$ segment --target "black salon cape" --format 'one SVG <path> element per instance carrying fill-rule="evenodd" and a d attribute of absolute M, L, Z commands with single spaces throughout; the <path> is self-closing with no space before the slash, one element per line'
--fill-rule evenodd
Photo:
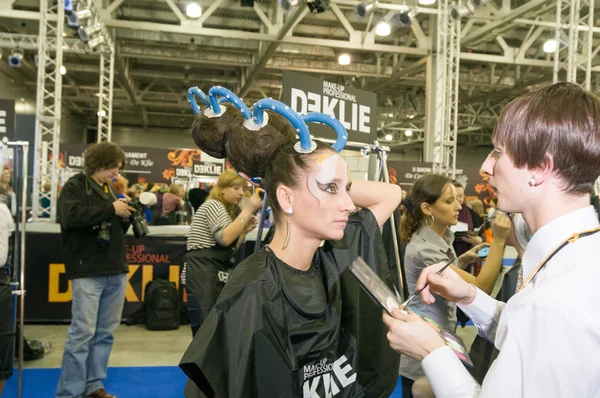
<path fill-rule="evenodd" d="M 387 328 L 381 320 L 382 310 L 346 268 L 359 255 L 393 288 L 377 220 L 369 210 L 364 209 L 351 216 L 341 241 L 327 241 L 316 253 L 313 261 L 321 268 L 330 306 L 329 328 L 325 331 L 319 327 L 323 320 L 306 319 L 304 328 L 322 348 L 326 342 L 332 342 L 333 358 L 330 353 L 315 352 L 314 346 L 303 345 L 289 339 L 286 317 L 289 306 L 272 255 L 264 249 L 243 261 L 232 273 L 218 301 L 182 358 L 180 366 L 190 379 L 208 396 L 229 397 L 388 397 L 396 386 L 400 358 L 389 346 L 386 336 Z M 344 388 L 343 379 L 356 373 L 356 379 Z M 337 373 L 329 372 L 334 359 L 338 359 Z M 186 397 L 201 396 L 186 388 Z M 302 381 L 308 374 L 311 378 L 308 383 Z"/>

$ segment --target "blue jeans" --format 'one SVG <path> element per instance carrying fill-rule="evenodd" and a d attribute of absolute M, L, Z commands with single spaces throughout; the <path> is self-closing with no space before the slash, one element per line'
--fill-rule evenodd
<path fill-rule="evenodd" d="M 103 387 L 102 381 L 106 378 L 108 362 L 114 339 L 112 334 L 120 323 L 124 304 L 124 299 L 127 282 L 127 274 L 79 278 L 72 279 L 72 320 L 68 332 L 68 337 L 65 347 L 62 362 L 61 374 L 56 393 L 56 398 L 79 398 L 84 397 Z"/>

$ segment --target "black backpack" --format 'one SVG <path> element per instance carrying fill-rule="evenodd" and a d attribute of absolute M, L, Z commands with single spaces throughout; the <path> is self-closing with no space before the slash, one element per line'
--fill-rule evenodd
<path fill-rule="evenodd" d="M 145 325 L 148 330 L 171 330 L 179 328 L 180 322 L 179 295 L 175 283 L 161 279 L 157 279 L 148 283 L 145 290 L 144 307 L 145 311 Z"/>

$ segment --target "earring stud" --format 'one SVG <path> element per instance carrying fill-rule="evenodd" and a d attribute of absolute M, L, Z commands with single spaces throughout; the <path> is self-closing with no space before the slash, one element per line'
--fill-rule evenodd
<path fill-rule="evenodd" d="M 285 209 L 285 213 L 288 215 L 292 215 L 293 213 L 293 209 L 291 207 L 287 207 L 289 208 Z"/>
<path fill-rule="evenodd" d="M 537 181 L 533 178 L 531 178 L 528 182 L 529 186 L 533 187 L 534 185 L 535 187 L 536 182 Z"/>

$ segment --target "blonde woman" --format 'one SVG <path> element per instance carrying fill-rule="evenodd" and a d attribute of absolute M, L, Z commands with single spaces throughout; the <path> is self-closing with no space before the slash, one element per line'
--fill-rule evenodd
<path fill-rule="evenodd" d="M 249 197 L 242 211 L 238 206 L 244 195 L 245 180 L 233 170 L 226 170 L 220 175 L 216 184 L 212 189 L 207 200 L 200 206 L 194 216 L 188 237 L 187 246 L 186 289 L 188 293 L 195 296 L 199 305 L 199 319 L 195 315 L 190 313 L 192 330 L 194 334 L 215 303 L 228 277 L 230 271 L 233 267 L 232 256 L 237 245 L 243 241 L 246 234 L 256 226 L 257 221 L 254 215 L 262 205 L 260 198 L 256 195 Z"/>

